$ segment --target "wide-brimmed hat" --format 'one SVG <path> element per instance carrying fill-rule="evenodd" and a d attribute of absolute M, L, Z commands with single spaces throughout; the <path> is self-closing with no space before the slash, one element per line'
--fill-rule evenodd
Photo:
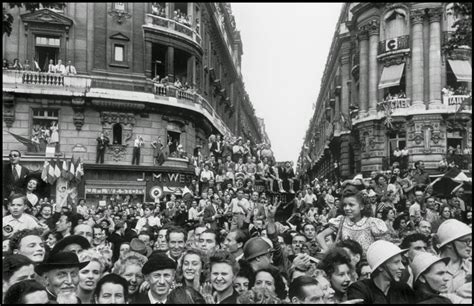
<path fill-rule="evenodd" d="M 412 269 L 413 273 L 413 282 L 417 282 L 416 281 L 422 273 L 423 273 L 427 270 L 434 264 L 441 261 L 445 263 L 446 265 L 449 263 L 450 259 L 449 257 L 441 258 L 437 256 L 427 252 L 420 252 L 415 255 L 415 256 L 411 264 L 410 265 Z"/>
<path fill-rule="evenodd" d="M 87 266 L 90 261 L 80 262 L 79 261 L 78 257 L 75 253 L 71 252 L 60 252 L 56 253 L 52 253 L 47 257 L 45 261 L 39 264 L 35 267 L 35 271 L 38 275 L 42 275 L 44 273 L 54 269 L 79 267 L 79 270 Z"/>
<path fill-rule="evenodd" d="M 377 240 L 370 245 L 367 251 L 367 261 L 373 273 L 379 267 L 388 260 L 393 257 L 404 252 L 408 251 L 408 249 L 401 249 L 393 243 L 383 240 Z"/>
<path fill-rule="evenodd" d="M 144 242 L 137 238 L 133 238 L 130 243 L 130 250 L 146 256 L 147 251 L 146 246 Z"/>
<path fill-rule="evenodd" d="M 69 245 L 73 244 L 77 244 L 81 246 L 84 249 L 89 249 L 91 246 L 89 242 L 85 237 L 78 235 L 72 235 L 64 238 L 57 242 L 51 251 L 51 254 L 60 252 Z"/>

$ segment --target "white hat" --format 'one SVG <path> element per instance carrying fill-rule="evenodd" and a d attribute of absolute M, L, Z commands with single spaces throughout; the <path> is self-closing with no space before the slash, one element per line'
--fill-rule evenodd
<path fill-rule="evenodd" d="M 472 234 L 472 229 L 466 224 L 462 222 L 455 219 L 448 219 L 441 224 L 438 229 L 437 234 L 439 243 L 438 247 L 440 248 L 451 242 L 456 240 L 462 237 L 467 235 Z"/>
<path fill-rule="evenodd" d="M 415 256 L 411 264 L 410 265 L 413 271 L 413 282 L 417 282 L 416 281 L 422 273 L 429 269 L 432 265 L 440 261 L 443 261 L 446 265 L 450 261 L 450 257 L 441 258 L 437 256 L 427 252 L 418 252 Z"/>
<path fill-rule="evenodd" d="M 407 251 L 409 249 L 401 249 L 393 243 L 383 240 L 378 240 L 370 245 L 367 251 L 367 261 L 373 273 L 380 265 L 381 265 L 389 259 L 396 255 L 400 254 Z"/>

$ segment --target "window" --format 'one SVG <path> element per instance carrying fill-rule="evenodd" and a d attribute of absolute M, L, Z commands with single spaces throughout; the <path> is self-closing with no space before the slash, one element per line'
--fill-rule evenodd
<path fill-rule="evenodd" d="M 384 15 L 385 29 L 385 39 L 388 39 L 403 36 L 408 34 L 407 28 L 407 23 L 406 14 L 403 9 L 398 8 L 390 11 Z"/>
<path fill-rule="evenodd" d="M 120 123 L 117 123 L 113 125 L 113 144 L 122 144 L 122 127 Z"/>
<path fill-rule="evenodd" d="M 401 159 L 394 156 L 394 152 L 397 148 L 401 150 L 405 148 L 406 146 L 406 132 L 402 131 L 397 131 L 395 132 L 390 132 L 388 133 L 389 143 L 389 148 L 390 167 L 396 161 L 402 163 Z"/>
<path fill-rule="evenodd" d="M 28 152 L 33 152 L 38 153 L 46 151 L 46 147 L 51 146 L 56 147 L 56 152 L 59 151 L 59 126 L 58 122 L 59 117 L 58 110 L 44 109 L 32 109 L 33 114 L 31 136 L 31 140 L 33 143 L 33 145 L 28 146 Z"/>
<path fill-rule="evenodd" d="M 172 157 L 178 157 L 177 152 L 178 145 L 180 144 L 180 138 L 181 134 L 178 132 L 172 131 L 168 131 L 167 134 L 167 139 L 168 143 L 172 142 L 171 143 L 169 146 L 169 150 L 171 158 Z"/>
<path fill-rule="evenodd" d="M 124 60 L 124 46 L 122 45 L 114 45 L 114 61 L 119 62 L 123 62 Z"/>
<path fill-rule="evenodd" d="M 114 3 L 113 6 L 114 10 L 121 11 L 125 11 L 125 3 Z"/>
<path fill-rule="evenodd" d="M 37 36 L 36 39 L 36 43 L 37 47 L 39 45 L 48 46 L 59 47 L 60 45 L 60 40 L 59 38 L 49 37 L 45 37 Z"/>

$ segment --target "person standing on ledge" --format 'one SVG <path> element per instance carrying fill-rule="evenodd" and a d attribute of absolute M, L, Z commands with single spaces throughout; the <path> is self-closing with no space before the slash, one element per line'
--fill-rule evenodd
<path fill-rule="evenodd" d="M 133 150 L 132 165 L 134 165 L 136 161 L 136 165 L 139 165 L 140 157 L 140 151 L 142 146 L 144 146 L 143 138 L 141 136 L 137 135 L 135 140 Z"/>
<path fill-rule="evenodd" d="M 97 139 L 97 146 L 96 163 L 100 163 L 103 164 L 104 162 L 105 149 L 106 147 L 109 143 L 109 139 L 107 136 L 106 137 L 102 131 L 100 135 Z"/>

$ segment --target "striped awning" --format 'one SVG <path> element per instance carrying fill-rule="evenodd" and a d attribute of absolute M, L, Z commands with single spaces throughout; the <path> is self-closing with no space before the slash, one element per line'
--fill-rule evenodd
<path fill-rule="evenodd" d="M 398 65 L 393 65 L 388 67 L 384 67 L 378 88 L 380 89 L 385 88 L 396 86 L 400 85 L 400 81 L 402 76 L 405 63 L 402 63 Z"/>
<path fill-rule="evenodd" d="M 456 76 L 458 82 L 472 82 L 472 70 L 471 66 L 469 62 L 465 60 L 448 60 L 449 63 L 453 71 Z"/>

